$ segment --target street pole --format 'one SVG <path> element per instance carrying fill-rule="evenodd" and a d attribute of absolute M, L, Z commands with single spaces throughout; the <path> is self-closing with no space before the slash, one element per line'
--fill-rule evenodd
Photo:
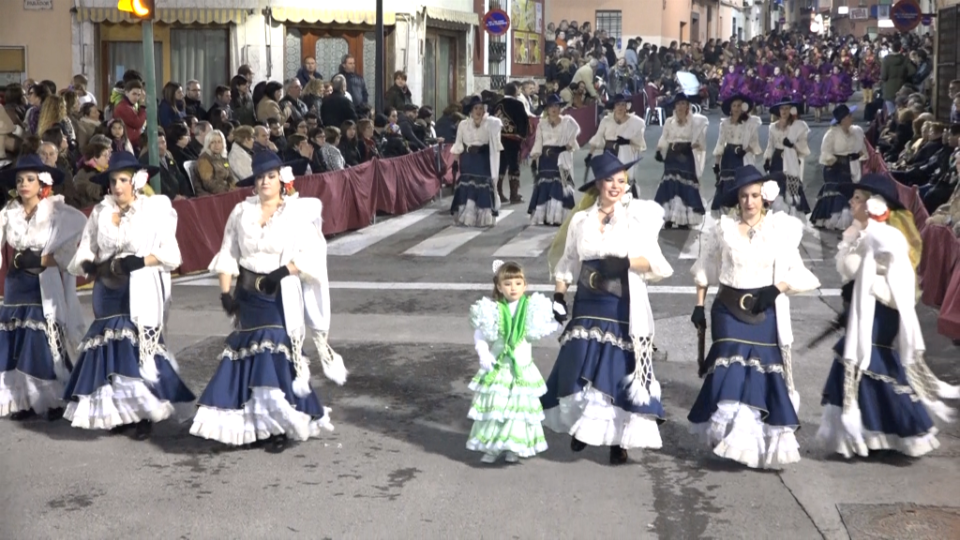
<path fill-rule="evenodd" d="M 384 79 L 384 23 L 383 0 L 376 0 L 376 18 L 375 41 L 376 52 L 375 57 L 376 68 L 375 71 L 375 114 L 383 114 Z"/>
<path fill-rule="evenodd" d="M 156 87 L 153 20 L 143 20 L 142 25 L 142 38 L 144 55 L 146 94 L 146 109 L 147 117 L 146 126 L 149 164 L 154 167 L 159 165 L 158 133 Z M 155 195 L 159 195 L 161 190 L 160 175 L 154 175 L 149 182 Z"/>

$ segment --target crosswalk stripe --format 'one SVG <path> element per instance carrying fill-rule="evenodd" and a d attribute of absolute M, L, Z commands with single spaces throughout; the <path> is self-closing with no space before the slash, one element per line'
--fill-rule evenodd
<path fill-rule="evenodd" d="M 494 253 L 494 257 L 503 258 L 534 258 L 539 256 L 549 247 L 557 233 L 558 229 L 554 227 L 532 226 L 528 226 L 506 244 L 501 247 Z"/>
<path fill-rule="evenodd" d="M 424 208 L 416 211 L 381 222 L 341 237 L 329 242 L 327 247 L 328 255 L 339 256 L 348 256 L 357 254 L 364 249 L 373 245 L 406 228 L 411 226 L 436 213 L 437 208 Z"/>
<path fill-rule="evenodd" d="M 455 226 L 450 226 L 404 252 L 404 255 L 427 257 L 444 257 L 449 255 L 455 250 L 483 233 L 487 229 L 477 228 L 470 228 Z M 511 215 L 514 210 L 501 210 L 497 219 L 497 224 Z"/>

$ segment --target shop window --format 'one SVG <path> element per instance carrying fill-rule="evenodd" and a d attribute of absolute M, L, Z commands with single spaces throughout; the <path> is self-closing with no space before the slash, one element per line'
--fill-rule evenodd
<path fill-rule="evenodd" d="M 230 64 L 228 52 L 228 30 L 224 28 L 203 28 L 201 29 L 170 29 L 171 80 L 178 82 L 185 87 L 188 80 L 196 79 L 200 82 L 203 96 L 201 101 L 206 108 L 214 103 L 216 85 L 229 85 L 230 77 Z M 158 80 L 158 89 L 166 82 Z"/>
<path fill-rule="evenodd" d="M 106 96 L 108 97 L 111 89 L 115 86 L 118 81 L 122 81 L 125 72 L 132 69 L 137 71 L 145 77 L 143 45 L 141 41 L 104 41 L 103 45 L 105 61 Z M 159 42 L 154 42 L 155 75 L 158 89 L 165 83 L 163 79 L 163 44 Z"/>
<path fill-rule="evenodd" d="M 0 86 L 5 86 L 11 84 L 21 84 L 25 78 L 26 66 L 26 52 L 25 47 L 10 47 L 0 46 Z"/>
<path fill-rule="evenodd" d="M 621 38 L 622 34 L 622 12 L 618 10 L 614 11 L 602 11 L 598 10 L 596 13 L 596 32 L 605 31 L 609 37 L 617 38 Z"/>

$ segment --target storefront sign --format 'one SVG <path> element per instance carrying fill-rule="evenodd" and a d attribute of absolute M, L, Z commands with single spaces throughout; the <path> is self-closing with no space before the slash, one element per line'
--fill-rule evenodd
<path fill-rule="evenodd" d="M 53 10 L 53 0 L 23 0 L 23 6 L 24 10 Z"/>
<path fill-rule="evenodd" d="M 921 8 L 916 0 L 900 0 L 890 8 L 890 18 L 895 28 L 902 32 L 907 32 L 911 31 L 920 25 L 922 16 Z"/>
<path fill-rule="evenodd" d="M 507 33 L 510 28 L 510 18 L 505 11 L 498 9 L 489 10 L 483 17 L 482 24 L 486 32 L 494 36 L 501 36 Z"/>

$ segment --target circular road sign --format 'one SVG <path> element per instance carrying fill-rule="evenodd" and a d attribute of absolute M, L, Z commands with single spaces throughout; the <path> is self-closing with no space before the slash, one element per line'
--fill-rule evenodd
<path fill-rule="evenodd" d="M 915 0 L 900 0 L 890 8 L 890 17 L 896 29 L 902 32 L 907 32 L 911 31 L 920 25 L 923 15 L 919 3 Z"/>
<path fill-rule="evenodd" d="M 921 20 L 921 24 L 925 26 L 931 26 L 933 21 L 933 20 L 932 16 L 928 15 L 924 15 Z"/>
<path fill-rule="evenodd" d="M 482 24 L 486 32 L 495 36 L 500 36 L 505 34 L 509 31 L 510 25 L 510 18 L 506 12 L 500 9 L 493 9 L 484 14 L 482 20 Z"/>

